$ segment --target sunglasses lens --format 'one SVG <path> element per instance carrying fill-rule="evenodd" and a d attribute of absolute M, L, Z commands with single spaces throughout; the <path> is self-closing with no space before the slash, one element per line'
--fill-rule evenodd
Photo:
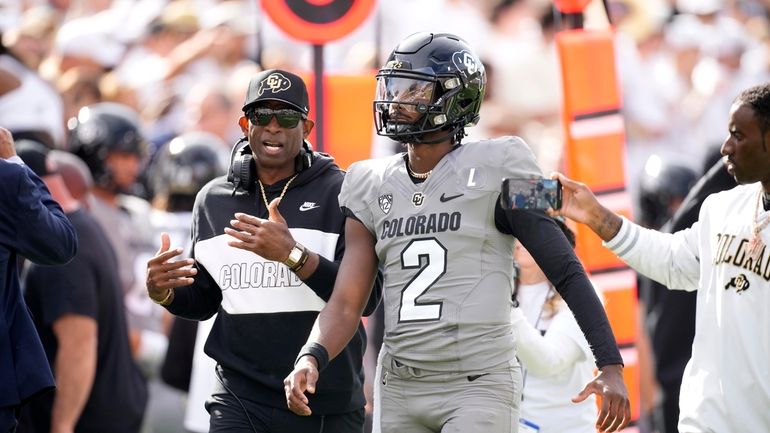
<path fill-rule="evenodd" d="M 277 113 L 276 116 L 278 122 L 281 127 L 288 128 L 292 128 L 296 127 L 299 122 L 302 116 L 298 113 L 290 110 L 285 110 L 289 112 Z"/>
<path fill-rule="evenodd" d="M 275 117 L 279 125 L 284 128 L 293 128 L 297 126 L 302 117 L 301 113 L 288 109 L 275 110 L 269 109 L 257 109 L 251 113 L 250 118 L 252 123 L 260 126 L 264 126 L 268 125 L 273 117 Z"/>
<path fill-rule="evenodd" d="M 256 124 L 260 126 L 265 126 L 270 123 L 272 117 L 272 113 L 266 113 L 258 111 L 252 114 L 251 119 L 252 123 Z"/>

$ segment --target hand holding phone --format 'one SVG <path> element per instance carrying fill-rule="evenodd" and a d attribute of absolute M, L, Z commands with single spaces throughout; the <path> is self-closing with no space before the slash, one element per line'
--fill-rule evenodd
<path fill-rule="evenodd" d="M 552 209 L 556 210 L 560 209 L 562 201 L 562 191 L 560 182 L 556 179 L 534 178 L 536 179 L 524 179 L 504 178 L 502 184 L 501 204 L 504 209 L 524 209 L 545 210 Z"/>

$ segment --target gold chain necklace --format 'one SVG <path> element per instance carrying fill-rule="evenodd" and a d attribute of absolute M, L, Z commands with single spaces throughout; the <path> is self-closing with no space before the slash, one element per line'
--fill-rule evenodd
<path fill-rule="evenodd" d="M 411 176 L 417 179 L 423 180 L 427 179 L 432 172 L 432 169 L 424 173 L 417 173 L 412 170 L 407 160 L 406 166 L 408 171 L 410 175 Z"/>
<path fill-rule="evenodd" d="M 760 204 L 762 200 L 763 192 L 761 186 L 757 195 L 757 199 L 754 211 L 752 215 L 752 235 L 748 245 L 748 249 L 747 252 L 749 256 L 755 260 L 757 259 L 759 254 L 763 249 L 765 245 L 759 233 L 770 223 L 770 215 L 766 216 L 761 222 L 758 219 Z"/>
<path fill-rule="evenodd" d="M 290 178 L 287 182 L 283 188 L 281 193 L 279 197 L 278 196 L 279 202 L 283 198 L 289 186 L 292 182 L 299 174 L 296 174 Z M 260 188 L 262 198 L 267 208 L 269 208 L 269 204 L 267 200 L 265 190 L 261 180 L 258 179 L 258 183 Z"/>

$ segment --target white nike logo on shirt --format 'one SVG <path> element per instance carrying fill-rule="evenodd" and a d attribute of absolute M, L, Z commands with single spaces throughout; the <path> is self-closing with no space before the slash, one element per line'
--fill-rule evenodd
<path fill-rule="evenodd" d="M 299 210 L 303 212 L 317 208 L 321 207 L 320 206 L 313 202 L 304 202 L 299 208 Z"/>

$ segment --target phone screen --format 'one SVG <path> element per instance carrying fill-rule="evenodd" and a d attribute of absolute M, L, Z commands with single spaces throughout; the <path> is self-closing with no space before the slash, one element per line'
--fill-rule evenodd
<path fill-rule="evenodd" d="M 562 197 L 561 185 L 557 179 L 520 179 L 504 178 L 502 185 L 501 204 L 504 209 L 527 209 L 546 210 L 550 208 L 557 210 L 560 209 Z"/>

